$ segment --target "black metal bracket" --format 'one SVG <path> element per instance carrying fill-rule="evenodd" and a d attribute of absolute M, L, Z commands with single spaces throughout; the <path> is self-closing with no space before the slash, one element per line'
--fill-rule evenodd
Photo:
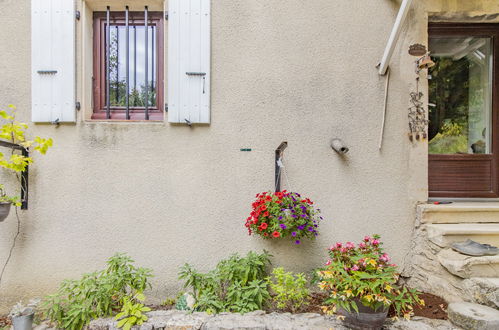
<path fill-rule="evenodd" d="M 21 204 L 22 202 L 21 209 L 24 210 L 28 210 L 28 180 L 29 166 L 27 165 L 25 169 L 21 174 Z M 29 150 L 26 148 L 20 145 L 5 141 L 0 140 L 0 146 L 21 151 L 24 157 L 29 157 Z"/>
<path fill-rule="evenodd" d="M 281 169 L 279 165 L 279 162 L 285 149 L 287 148 L 288 144 L 287 142 L 282 142 L 275 151 L 275 190 L 276 192 L 281 190 L 281 177 L 280 173 Z"/>

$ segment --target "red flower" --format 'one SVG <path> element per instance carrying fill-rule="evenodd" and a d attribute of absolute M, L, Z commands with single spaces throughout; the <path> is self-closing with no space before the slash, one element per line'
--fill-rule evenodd
<path fill-rule="evenodd" d="M 272 199 L 272 197 L 270 196 L 266 196 L 265 199 L 267 201 L 271 201 Z"/>
<path fill-rule="evenodd" d="M 269 216 L 269 212 L 267 210 L 264 214 L 265 217 L 268 217 Z"/>
<path fill-rule="evenodd" d="M 264 210 L 263 211 L 267 210 L 267 208 L 265 204 L 262 206 L 261 206 L 260 210 Z"/>
<path fill-rule="evenodd" d="M 264 236 L 267 237 L 268 235 L 268 233 L 264 233 Z"/>
<path fill-rule="evenodd" d="M 272 234 L 272 236 L 276 238 L 280 237 L 280 233 L 276 231 L 275 230 Z"/>
<path fill-rule="evenodd" d="M 277 204 L 281 204 L 283 202 L 279 200 L 278 200 L 274 202 Z"/>
<path fill-rule="evenodd" d="M 262 223 L 259 228 L 261 228 L 261 230 L 264 230 L 268 228 L 268 224 L 266 223 Z"/>

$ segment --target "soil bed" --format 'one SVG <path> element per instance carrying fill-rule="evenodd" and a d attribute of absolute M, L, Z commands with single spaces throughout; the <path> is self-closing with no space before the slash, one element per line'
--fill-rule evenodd
<path fill-rule="evenodd" d="M 418 306 L 414 306 L 414 316 L 419 316 L 431 319 L 447 320 L 447 304 L 443 298 L 427 293 L 422 293 L 419 297 L 425 301 L 425 306 L 420 307 Z M 319 292 L 312 292 L 311 294 L 310 303 L 296 311 L 293 313 L 315 313 L 323 315 L 321 307 L 323 301 L 327 298 L 327 294 Z M 154 310 L 169 310 L 174 309 L 173 305 L 155 305 L 150 307 Z M 274 307 L 270 308 L 266 308 L 265 311 L 269 313 L 276 312 L 292 312 L 294 311 L 278 309 Z M 395 311 L 392 307 L 389 312 L 388 317 L 392 317 L 395 315 Z"/>

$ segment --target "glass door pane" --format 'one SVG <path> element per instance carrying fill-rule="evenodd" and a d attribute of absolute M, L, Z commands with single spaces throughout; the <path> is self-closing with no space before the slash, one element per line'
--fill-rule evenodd
<path fill-rule="evenodd" d="M 492 117 L 492 39 L 480 37 L 439 37 L 430 37 L 429 47 L 433 61 L 437 64 L 429 70 L 430 77 L 429 84 L 429 154 L 490 154 L 492 149 L 491 141 L 492 129 L 491 123 Z"/>

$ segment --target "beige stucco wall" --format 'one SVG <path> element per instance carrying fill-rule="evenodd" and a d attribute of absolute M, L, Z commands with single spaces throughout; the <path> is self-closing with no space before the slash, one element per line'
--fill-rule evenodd
<path fill-rule="evenodd" d="M 325 248 L 337 240 L 358 240 L 366 234 L 380 233 L 397 262 L 401 263 L 409 248 L 416 203 L 427 199 L 426 143 L 409 143 L 407 136 L 407 112 L 409 93 L 414 87 L 413 59 L 407 53 L 408 45 L 417 42 L 426 43 L 427 13 L 457 12 L 463 17 L 499 12 L 498 1 L 415 1 L 391 63 L 391 84 L 383 151 L 378 149 L 385 78 L 378 76 L 375 66 L 381 57 L 399 5 L 397 1 L 331 0 L 213 0 L 212 5 L 212 125 L 192 128 L 161 123 L 98 123 L 82 120 L 90 109 L 82 109 L 76 125 L 32 125 L 33 134 L 55 138 L 55 146 L 44 158 L 36 156 L 37 164 L 30 169 L 30 203 L 28 211 L 21 211 L 22 232 L 0 288 L 0 312 L 18 299 L 42 295 L 54 290 L 60 281 L 102 267 L 106 258 L 118 251 L 127 252 L 141 265 L 153 268 L 155 275 L 151 297 L 162 298 L 178 289 L 180 284 L 176 279 L 179 266 L 187 261 L 205 270 L 230 253 L 266 249 L 274 255 L 274 264 L 297 270 L 311 270 L 325 259 Z M 243 224 L 255 193 L 273 188 L 274 150 L 282 140 L 290 142 L 285 158 L 291 188 L 315 199 L 325 218 L 318 241 L 298 247 L 284 242 L 266 242 L 248 236 Z M 20 119 L 30 121 L 30 0 L 0 0 L 0 107 L 12 103 L 18 106 Z M 16 219 L 11 215 L 0 227 L 0 263 L 5 259 L 16 228 Z M 327 146 L 331 137 L 342 137 L 350 147 L 350 153 L 342 159 Z M 80 60 L 78 97 L 82 97 L 82 69 Z M 80 47 L 82 26 L 78 22 L 78 43 Z M 253 152 L 240 152 L 239 148 L 252 148 Z M 78 59 L 86 50 L 78 48 Z"/>

